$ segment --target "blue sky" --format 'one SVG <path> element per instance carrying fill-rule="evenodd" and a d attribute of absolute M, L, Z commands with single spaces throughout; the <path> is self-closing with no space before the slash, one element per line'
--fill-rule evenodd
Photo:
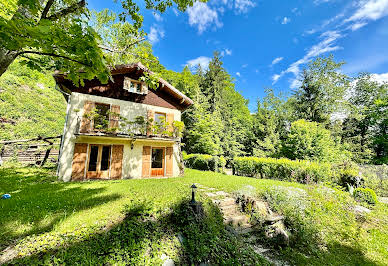
<path fill-rule="evenodd" d="M 235 79 L 236 88 L 249 102 L 249 107 L 253 112 L 256 107 L 256 99 L 264 97 L 264 88 L 271 87 L 276 91 L 288 95 L 297 84 L 298 77 L 307 62 L 320 55 L 333 54 L 336 61 L 344 61 L 348 63 L 341 70 L 352 77 L 363 71 L 374 73 L 377 80 L 388 80 L 388 0 L 366 0 L 352 1 L 330 0 L 295 1 L 255 0 L 211 0 L 206 3 L 196 3 L 184 13 L 178 12 L 175 8 L 169 9 L 163 14 L 155 13 L 143 9 L 144 21 L 143 29 L 149 34 L 148 38 L 153 45 L 154 53 L 166 68 L 176 71 L 181 71 L 185 64 L 201 64 L 205 67 L 216 49 L 223 55 L 224 66 Z M 89 8 L 99 10 L 107 8 L 120 12 L 120 4 L 112 1 L 89 0 Z M 144 2 L 139 1 L 140 6 Z"/>

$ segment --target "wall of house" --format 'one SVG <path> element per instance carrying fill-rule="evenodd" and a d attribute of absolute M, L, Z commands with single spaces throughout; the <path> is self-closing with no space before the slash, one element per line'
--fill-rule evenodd
<path fill-rule="evenodd" d="M 124 145 L 122 178 L 141 178 L 142 164 L 142 152 L 143 146 L 154 146 L 162 147 L 173 146 L 174 155 L 173 158 L 173 176 L 179 176 L 179 149 L 178 145 L 172 141 L 144 140 L 135 140 L 133 149 L 131 149 L 131 140 L 122 138 L 108 137 L 76 136 L 77 127 L 80 120 L 84 114 L 84 105 L 85 101 L 91 101 L 101 103 L 116 105 L 120 105 L 120 115 L 130 120 L 134 120 L 138 116 L 144 116 L 146 119 L 149 109 L 155 112 L 170 113 L 174 113 L 174 120 L 181 121 L 181 112 L 176 109 L 171 109 L 163 107 L 125 101 L 92 95 L 77 93 L 73 92 L 70 97 L 68 119 L 64 134 L 63 147 L 60 157 L 58 174 L 60 180 L 67 181 L 71 181 L 72 167 L 72 163 L 75 143 L 106 144 L 120 144 Z"/>

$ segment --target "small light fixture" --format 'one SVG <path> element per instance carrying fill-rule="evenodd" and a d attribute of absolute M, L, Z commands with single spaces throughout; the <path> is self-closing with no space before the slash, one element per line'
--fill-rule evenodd
<path fill-rule="evenodd" d="M 131 142 L 131 147 L 130 145 L 131 149 L 132 151 L 134 147 L 134 144 L 135 143 Z"/>
<path fill-rule="evenodd" d="M 192 205 L 196 204 L 195 197 L 195 193 L 197 188 L 194 183 L 191 187 L 192 191 L 192 198 L 190 204 L 192 204 Z"/>

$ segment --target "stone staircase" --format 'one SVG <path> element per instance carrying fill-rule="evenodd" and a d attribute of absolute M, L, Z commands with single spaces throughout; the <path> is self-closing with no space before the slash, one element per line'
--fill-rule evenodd
<path fill-rule="evenodd" d="M 255 228 L 249 221 L 249 217 L 245 214 L 241 212 L 235 198 L 230 194 L 223 191 L 216 191 L 216 189 L 207 187 L 200 184 L 196 184 L 199 189 L 198 190 L 211 199 L 214 204 L 218 206 L 222 214 L 223 214 L 224 222 L 227 226 L 228 231 L 236 235 L 241 237 L 246 244 L 251 246 L 254 251 L 268 260 L 272 265 L 289 265 L 288 263 L 280 260 L 277 254 L 277 251 L 269 247 L 265 247 L 259 243 L 258 237 L 255 236 Z M 283 217 L 270 212 L 270 215 L 266 218 L 265 223 L 272 224 L 282 221 Z"/>

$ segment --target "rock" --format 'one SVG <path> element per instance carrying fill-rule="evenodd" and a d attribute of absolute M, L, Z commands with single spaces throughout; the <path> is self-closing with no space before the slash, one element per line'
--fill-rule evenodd
<path fill-rule="evenodd" d="M 175 264 L 173 260 L 171 259 L 167 259 L 167 261 L 166 259 L 162 265 L 165 266 L 174 266 Z"/>
<path fill-rule="evenodd" d="M 365 213 L 370 213 L 371 211 L 371 210 L 367 208 L 360 205 L 356 205 L 353 209 L 353 211 L 357 214 L 361 214 L 361 215 Z"/>
<path fill-rule="evenodd" d="M 273 224 L 266 227 L 265 228 L 265 237 L 271 240 L 279 245 L 288 245 L 289 243 L 289 234 L 286 229 L 284 224 L 280 219 L 279 221 Z"/>
<path fill-rule="evenodd" d="M 279 215 L 270 215 L 272 216 L 267 216 L 265 219 L 264 224 L 273 224 L 284 219 L 284 217 Z"/>

